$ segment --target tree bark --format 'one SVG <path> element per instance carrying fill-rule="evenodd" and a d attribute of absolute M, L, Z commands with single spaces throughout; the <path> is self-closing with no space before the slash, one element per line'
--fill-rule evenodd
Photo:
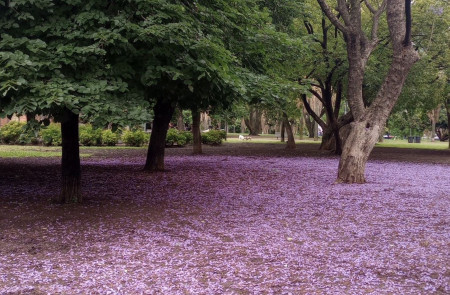
<path fill-rule="evenodd" d="M 447 132 L 449 144 L 448 148 L 450 149 L 450 99 L 447 99 L 446 104 L 447 121 L 447 128 L 448 134 Z"/>
<path fill-rule="evenodd" d="M 286 130 L 285 132 L 286 129 L 284 120 L 282 120 L 281 125 L 280 138 L 281 142 L 285 142 L 285 134 Z"/>
<path fill-rule="evenodd" d="M 257 136 L 261 133 L 262 129 L 261 122 L 261 118 L 262 114 L 260 110 L 255 107 L 251 106 L 250 109 L 249 118 L 244 119 L 245 124 L 249 130 L 249 135 L 256 136 Z"/>
<path fill-rule="evenodd" d="M 62 149 L 61 169 L 62 175 L 62 189 L 61 193 L 54 201 L 58 203 L 82 203 L 81 187 L 80 183 L 81 179 L 81 170 L 79 150 L 79 130 L 78 123 L 79 115 L 75 114 L 66 107 L 63 111 L 61 123 Z"/>
<path fill-rule="evenodd" d="M 143 170 L 154 172 L 152 171 L 164 171 L 164 161 L 165 145 L 167 133 L 170 121 L 174 112 L 174 107 L 170 101 L 159 97 L 153 109 L 155 118 L 154 116 L 153 124 L 150 141 L 147 154 L 146 162 Z"/>
<path fill-rule="evenodd" d="M 305 127 L 304 118 L 303 112 L 302 110 L 300 117 L 299 130 L 299 139 L 302 140 L 304 139 L 304 125 Z M 303 110 L 303 108 L 301 109 Z"/>
<path fill-rule="evenodd" d="M 318 141 L 318 127 L 319 125 L 315 120 L 314 125 L 314 141 Z"/>
<path fill-rule="evenodd" d="M 336 148 L 336 143 L 335 138 L 333 132 L 331 128 L 327 128 L 323 129 L 322 141 L 319 149 L 321 150 L 328 151 L 334 151 Z"/>
<path fill-rule="evenodd" d="M 345 144 L 343 150 L 339 164 L 337 183 L 365 183 L 365 178 L 364 173 L 366 164 L 369 156 L 374 146 L 378 139 L 380 126 L 375 126 L 367 128 L 367 122 L 352 122 L 350 125 L 350 131 L 349 136 L 347 139 L 347 144 Z"/>
<path fill-rule="evenodd" d="M 185 130 L 183 114 L 183 110 L 180 108 L 178 108 L 178 113 L 177 124 L 177 128 L 179 131 L 183 131 Z"/>
<path fill-rule="evenodd" d="M 200 128 L 201 118 L 200 111 L 192 109 L 192 123 L 193 143 L 193 154 L 202 154 L 202 150 L 201 133 Z"/>
<path fill-rule="evenodd" d="M 283 120 L 284 126 L 288 136 L 288 140 L 287 142 L 286 149 L 295 149 L 296 147 L 295 141 L 292 129 L 292 127 L 288 119 L 288 117 L 286 113 L 283 113 Z"/>

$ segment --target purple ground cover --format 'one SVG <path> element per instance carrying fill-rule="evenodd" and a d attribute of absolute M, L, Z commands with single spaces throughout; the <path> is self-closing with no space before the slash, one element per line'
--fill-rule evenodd
<path fill-rule="evenodd" d="M 48 196 L 57 191 L 58 181 L 45 182 L 37 193 L 36 186 L 44 181 L 12 186 L 4 184 L 0 186 L 2 196 L 8 197 L 0 215 L 0 294 L 449 294 L 450 236 L 450 165 L 399 163 L 372 161 L 367 166 L 367 185 L 334 185 L 337 159 L 264 157 L 198 156 L 169 156 L 166 162 L 168 173 L 147 174 L 141 171 L 143 158 L 91 160 L 83 160 L 83 186 L 87 200 L 85 204 L 76 206 L 60 206 L 34 201 L 11 201 L 26 193 L 37 197 Z M 56 167 L 40 176 L 47 179 L 57 174 Z M 14 212 L 14 218 L 1 218 L 5 212 Z"/>

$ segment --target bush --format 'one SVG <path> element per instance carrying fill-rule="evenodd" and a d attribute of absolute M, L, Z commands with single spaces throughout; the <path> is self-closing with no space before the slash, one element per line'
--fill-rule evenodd
<path fill-rule="evenodd" d="M 185 146 L 188 142 L 190 138 L 192 142 L 192 138 L 190 137 L 188 138 L 187 134 L 191 134 L 187 132 L 182 132 L 176 129 L 169 129 L 167 133 L 166 142 L 166 146 L 172 146 L 175 144 L 178 146 Z"/>
<path fill-rule="evenodd" d="M 61 145 L 62 141 L 61 134 L 61 128 L 60 124 L 54 123 L 51 124 L 41 130 L 40 134 L 44 145 L 48 146 L 52 146 L 50 145 L 56 146 Z"/>
<path fill-rule="evenodd" d="M 101 140 L 103 145 L 111 146 L 115 146 L 117 144 L 118 140 L 118 135 L 110 130 L 103 130 L 101 136 Z"/>
<path fill-rule="evenodd" d="M 202 134 L 202 143 L 204 144 L 215 145 L 219 145 L 222 143 L 223 137 L 222 131 L 216 130 L 210 130 L 210 131 L 203 133 Z"/>
<path fill-rule="evenodd" d="M 148 142 L 150 136 L 143 131 L 141 130 L 129 131 L 131 130 L 127 130 L 123 132 L 122 137 L 122 141 L 128 146 L 133 146 L 138 147 L 143 146 L 144 142 Z"/>
<path fill-rule="evenodd" d="M 12 121 L 2 127 L 0 131 L 0 137 L 2 142 L 8 144 L 15 144 L 19 143 L 19 139 L 24 130 L 25 123 L 23 123 L 15 121 Z"/>
<path fill-rule="evenodd" d="M 182 131 L 179 133 L 183 134 L 186 140 L 186 144 L 190 144 L 193 143 L 193 136 L 192 132 L 188 131 Z"/>
<path fill-rule="evenodd" d="M 26 130 L 19 136 L 18 143 L 23 145 L 28 144 L 33 144 L 35 145 L 39 143 L 39 140 L 37 132 L 33 130 Z"/>
<path fill-rule="evenodd" d="M 220 137 L 224 140 L 226 140 L 227 136 L 227 134 L 225 130 L 221 130 L 219 131 L 218 131 L 220 135 Z"/>
<path fill-rule="evenodd" d="M 79 137 L 80 143 L 85 146 L 97 146 L 101 145 L 102 137 L 102 130 L 100 129 L 94 129 L 91 125 L 87 124 L 89 125 L 82 125 L 80 126 Z"/>

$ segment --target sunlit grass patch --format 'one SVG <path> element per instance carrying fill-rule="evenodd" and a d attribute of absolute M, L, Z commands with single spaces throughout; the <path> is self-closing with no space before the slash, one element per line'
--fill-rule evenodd
<path fill-rule="evenodd" d="M 61 157 L 61 147 L 55 147 L 33 146 L 6 145 L 0 145 L 0 157 L 7 158 L 15 158 L 38 157 Z M 82 157 L 89 157 L 92 155 L 84 152 L 79 155 Z"/>
<path fill-rule="evenodd" d="M 448 149 L 448 142 L 444 142 L 436 141 L 432 142 L 427 140 L 422 140 L 421 143 L 410 143 L 409 144 L 407 140 L 385 140 L 385 141 L 377 143 L 376 146 L 379 147 L 384 147 L 405 148 L 424 149 L 443 150 Z"/>

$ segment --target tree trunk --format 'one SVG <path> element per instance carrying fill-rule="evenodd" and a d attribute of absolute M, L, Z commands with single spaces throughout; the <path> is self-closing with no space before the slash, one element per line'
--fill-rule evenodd
<path fill-rule="evenodd" d="M 285 126 L 284 119 L 281 124 L 281 128 L 280 135 L 281 142 L 285 142 Z"/>
<path fill-rule="evenodd" d="M 80 183 L 81 177 L 81 171 L 79 151 L 79 133 L 78 120 L 79 116 L 68 109 L 64 108 L 61 123 L 62 149 L 61 171 L 62 173 L 62 190 L 60 195 L 54 201 L 58 203 L 82 203 L 81 187 Z"/>
<path fill-rule="evenodd" d="M 202 150 L 201 133 L 200 129 L 201 117 L 200 112 L 197 110 L 192 110 L 192 123 L 193 143 L 193 154 L 202 154 Z"/>
<path fill-rule="evenodd" d="M 289 121 L 286 113 L 283 113 L 283 121 L 288 137 L 287 146 L 286 144 L 286 149 L 295 149 L 296 147 L 294 136 L 292 129 L 292 127 Z"/>
<path fill-rule="evenodd" d="M 328 151 L 334 151 L 336 147 L 336 143 L 335 138 L 333 132 L 333 130 L 327 126 L 327 128 L 323 129 L 322 141 L 319 149 L 321 150 Z"/>
<path fill-rule="evenodd" d="M 178 108 L 178 113 L 177 124 L 177 128 L 179 131 L 183 131 L 185 130 L 183 114 L 183 110 L 180 108 Z"/>
<path fill-rule="evenodd" d="M 304 119 L 303 114 L 301 114 L 299 128 L 299 139 L 302 140 L 304 139 Z"/>
<path fill-rule="evenodd" d="M 448 148 L 450 149 L 450 99 L 448 99 L 446 103 L 447 120 L 447 128 L 448 134 L 447 132 L 449 144 Z"/>
<path fill-rule="evenodd" d="M 319 126 L 317 122 L 315 120 L 314 125 L 314 141 L 318 141 L 318 126 Z"/>
<path fill-rule="evenodd" d="M 146 162 L 143 170 L 150 171 L 164 171 L 164 159 L 165 145 L 167 133 L 170 121 L 174 112 L 174 108 L 171 103 L 171 102 L 162 98 L 159 98 L 156 103 L 153 109 L 154 111 L 154 117 L 153 124 L 150 141 L 147 154 Z"/>
<path fill-rule="evenodd" d="M 228 124 L 228 120 L 226 120 L 225 123 L 225 142 L 227 139 L 228 135 L 228 131 L 229 125 Z"/>
<path fill-rule="evenodd" d="M 261 132 L 262 131 L 261 120 L 262 115 L 260 110 L 255 107 L 251 107 L 250 109 L 249 118 L 244 120 L 246 125 L 249 130 L 249 135 L 256 136 L 258 136 Z"/>
<path fill-rule="evenodd" d="M 308 133 L 308 138 L 314 138 L 314 120 L 311 120 L 310 115 L 306 112 L 308 111 L 304 110 L 304 117 L 305 123 Z"/>
<path fill-rule="evenodd" d="M 368 122 L 352 122 L 350 125 L 350 131 L 342 152 L 339 164 L 337 183 L 364 183 L 365 179 L 364 172 L 366 163 L 371 152 L 378 139 L 380 126 L 373 126 L 367 127 Z"/>

